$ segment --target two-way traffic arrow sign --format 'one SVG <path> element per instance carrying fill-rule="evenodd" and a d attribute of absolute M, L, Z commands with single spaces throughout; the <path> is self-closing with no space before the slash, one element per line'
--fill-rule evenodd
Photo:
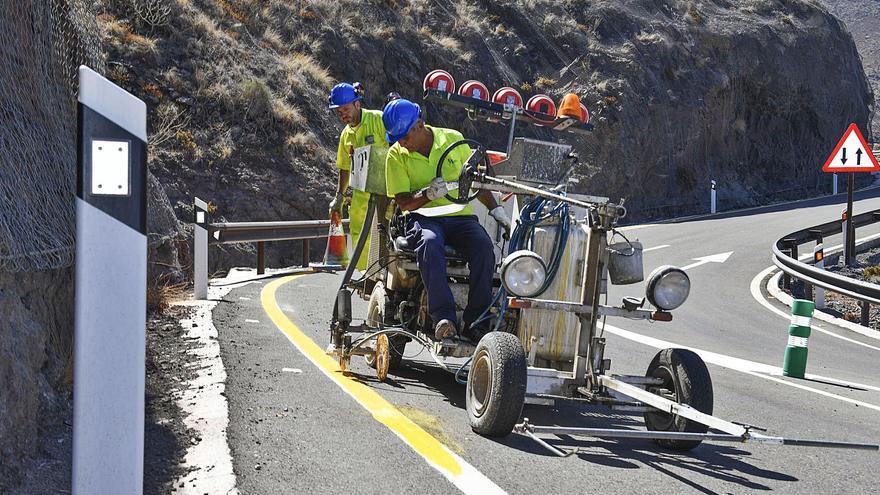
<path fill-rule="evenodd" d="M 823 166 L 823 172 L 835 173 L 846 172 L 867 172 L 880 171 L 880 165 L 871 150 L 855 123 L 852 122 Z"/>

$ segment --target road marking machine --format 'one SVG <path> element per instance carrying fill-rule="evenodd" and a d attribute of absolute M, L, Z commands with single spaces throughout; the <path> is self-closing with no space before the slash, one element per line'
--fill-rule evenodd
<path fill-rule="evenodd" d="M 451 144 L 439 161 L 437 177 L 446 155 L 456 146 L 468 146 L 472 151 L 457 180 L 448 184 L 459 196 L 446 195 L 454 207 L 468 204 L 484 189 L 500 195 L 517 221 L 509 240 L 486 214 L 477 214 L 497 243 L 494 304 L 483 313 L 493 330 L 474 343 L 452 338 L 436 342 L 427 307 L 427 293 L 421 280 L 415 255 L 405 238 L 404 216 L 384 194 L 384 153 L 362 153 L 370 158 L 352 167 L 353 181 L 372 194 L 363 231 L 371 230 L 368 268 L 362 277 L 352 281 L 353 267 L 348 267 L 335 302 L 331 324 L 331 352 L 344 372 L 353 356 L 363 356 L 381 381 L 403 361 L 405 347 L 410 341 L 427 347 L 438 364 L 454 372 L 459 382 L 466 373 L 466 408 L 472 430 L 485 436 L 526 435 L 560 457 L 573 453 L 547 443 L 538 434 L 649 439 L 672 450 L 690 450 L 704 441 L 718 441 L 880 450 L 880 445 L 816 440 L 799 440 L 768 435 L 759 428 L 713 417 L 713 388 L 709 370 L 699 355 L 687 349 L 662 349 L 651 360 L 644 375 L 611 375 L 602 322 L 608 317 L 667 322 L 689 295 L 690 279 L 681 268 L 661 265 L 644 279 L 641 244 L 629 240 L 615 227 L 627 212 L 622 201 L 615 203 L 604 197 L 568 193 L 569 178 L 578 158 L 569 145 L 515 136 L 517 123 L 575 136 L 592 131 L 587 110 L 573 93 L 566 96 L 558 110 L 547 95 L 536 95 L 525 104 L 516 89 L 502 87 L 490 98 L 484 84 L 469 80 L 456 92 L 453 77 L 444 71 L 434 71 L 425 78 L 425 101 L 463 109 L 470 119 L 509 126 L 506 152 L 489 151 L 477 141 L 465 140 Z M 541 426 L 520 418 L 524 403 L 552 405 L 562 400 L 609 406 L 613 410 L 643 413 L 646 430 Z M 447 277 L 460 310 L 467 300 L 468 266 L 454 250 L 447 251 Z M 623 298 L 619 304 L 608 304 L 608 284 L 625 285 L 646 281 L 645 296 Z M 351 301 L 353 292 L 369 301 L 366 318 L 355 324 Z M 468 358 L 469 368 L 446 366 L 445 358 Z M 369 237 L 361 235 L 352 259 L 361 254 Z"/>

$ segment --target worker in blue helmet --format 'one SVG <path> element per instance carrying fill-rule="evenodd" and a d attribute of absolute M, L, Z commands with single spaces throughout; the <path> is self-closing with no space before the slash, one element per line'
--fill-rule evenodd
<path fill-rule="evenodd" d="M 447 194 L 458 198 L 458 190 L 448 190 L 446 182 L 456 180 L 472 152 L 468 146 L 458 146 L 449 153 L 442 169 L 442 178 L 436 177 L 437 165 L 442 154 L 451 144 L 463 139 L 462 134 L 455 130 L 429 126 L 424 123 L 419 105 L 405 99 L 394 99 L 386 105 L 382 116 L 390 146 L 386 160 L 386 191 L 407 214 L 407 240 L 416 250 L 419 269 L 428 295 L 428 311 L 433 321 L 435 338 L 439 340 L 459 335 L 476 343 L 489 326 L 476 320 L 491 303 L 495 261 L 492 241 L 477 219 L 470 205 L 459 205 L 446 198 Z M 447 282 L 445 246 L 450 245 L 467 259 L 470 271 L 470 283 L 468 301 L 460 328 L 457 321 L 455 300 Z M 477 197 L 489 210 L 492 217 L 509 233 L 511 226 L 510 218 L 489 190 L 483 192 Z"/>
<path fill-rule="evenodd" d="M 332 87 L 329 97 L 329 106 L 345 126 L 339 138 L 336 163 L 339 172 L 336 192 L 329 206 L 330 212 L 342 212 L 345 197 L 344 192 L 348 188 L 353 161 L 371 154 L 362 152 L 367 148 L 373 150 L 372 154 L 376 156 L 380 150 L 384 154 L 388 146 L 384 138 L 385 132 L 380 111 L 362 108 L 364 88 L 360 83 L 351 84 L 343 82 Z M 361 233 L 369 202 L 370 194 L 365 191 L 353 188 L 349 212 L 352 247 L 356 244 Z M 364 250 L 358 259 L 352 261 L 361 272 L 366 269 L 370 242 L 368 237 Z"/>

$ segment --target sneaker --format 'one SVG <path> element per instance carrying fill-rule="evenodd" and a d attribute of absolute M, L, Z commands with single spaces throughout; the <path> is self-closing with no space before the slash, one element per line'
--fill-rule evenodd
<path fill-rule="evenodd" d="M 455 324 L 450 320 L 446 319 L 442 319 L 437 324 L 435 328 L 435 339 L 438 341 L 445 339 L 454 337 L 456 333 L 456 328 Z"/>
<path fill-rule="evenodd" d="M 337 348 L 334 342 L 332 340 L 328 345 L 325 351 L 326 354 L 332 356 L 336 354 L 337 352 Z"/>

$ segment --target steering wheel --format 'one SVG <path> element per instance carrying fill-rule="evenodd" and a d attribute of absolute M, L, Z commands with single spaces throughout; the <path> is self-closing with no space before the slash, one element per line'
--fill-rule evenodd
<path fill-rule="evenodd" d="M 483 171 L 491 173 L 492 169 L 488 156 L 485 151 L 484 147 L 477 141 L 470 139 L 463 139 L 453 143 L 445 149 L 438 162 L 436 173 L 436 177 L 443 179 L 442 169 L 445 161 L 450 152 L 457 147 L 463 145 L 468 145 L 474 149 L 473 155 L 462 167 L 458 179 L 458 191 L 459 197 L 455 197 L 448 193 L 444 197 L 455 204 L 466 204 L 478 197 L 480 190 L 471 191 L 471 186 L 473 181 L 473 177 L 478 168 L 482 167 Z"/>

